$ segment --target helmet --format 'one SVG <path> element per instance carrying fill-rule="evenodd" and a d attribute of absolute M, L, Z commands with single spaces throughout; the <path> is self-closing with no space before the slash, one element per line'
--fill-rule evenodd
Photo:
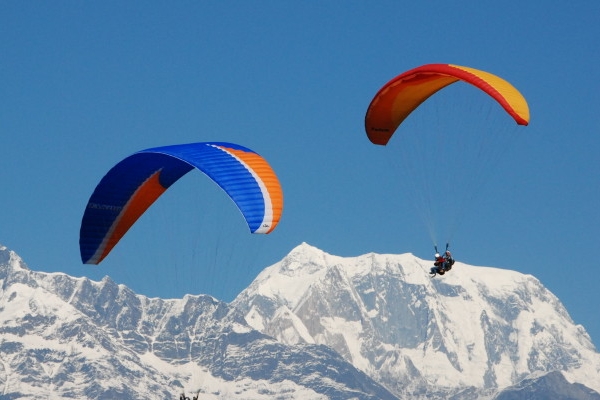
<path fill-rule="evenodd" d="M 440 254 L 439 253 L 435 253 L 435 258 L 439 258 L 440 256 Z"/>
<path fill-rule="evenodd" d="M 444 253 L 449 256 L 451 255 L 451 252 L 448 250 Z"/>

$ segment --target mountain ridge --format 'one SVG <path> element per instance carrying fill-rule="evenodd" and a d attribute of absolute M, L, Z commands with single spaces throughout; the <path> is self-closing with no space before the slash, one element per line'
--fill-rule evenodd
<path fill-rule="evenodd" d="M 389 392 L 324 345 L 290 346 L 280 343 L 248 326 L 238 311 L 208 295 L 187 295 L 182 299 L 149 298 L 136 294 L 124 285 L 118 285 L 107 276 L 97 283 L 85 278 L 73 278 L 61 273 L 32 272 L 15 253 L 0 245 L 0 397 L 13 399 L 37 397 L 56 398 L 128 399 L 135 398 L 159 399 L 178 398 L 181 391 L 199 391 L 205 399 L 269 399 L 274 394 L 290 399 L 310 398 L 321 399 L 396 399 Z"/>
<path fill-rule="evenodd" d="M 431 279 L 427 273 L 431 263 L 409 254 L 368 254 L 355 257 L 334 256 L 303 242 L 277 263 L 264 269 L 234 301 L 228 304 L 207 295 L 187 295 L 180 299 L 147 298 L 114 281 L 108 276 L 97 282 L 64 274 L 31 271 L 18 255 L 0 244 L 0 400 L 43 396 L 48 398 L 149 399 L 179 398 L 179 391 L 202 394 L 202 399 L 349 399 L 468 399 L 518 398 L 519 393 L 542 394 L 554 387 L 568 399 L 597 400 L 600 357 L 583 327 L 575 325 L 558 299 L 533 277 L 512 271 L 470 266 L 457 262 L 454 269 L 442 278 Z"/>

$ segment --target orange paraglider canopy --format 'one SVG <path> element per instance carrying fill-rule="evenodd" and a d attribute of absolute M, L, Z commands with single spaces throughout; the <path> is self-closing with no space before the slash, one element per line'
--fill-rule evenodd
<path fill-rule="evenodd" d="M 497 76 L 487 72 L 467 67 L 448 64 L 427 64 L 405 72 L 392 79 L 379 90 L 369 105 L 365 118 L 365 130 L 371 142 L 380 145 L 386 145 L 400 124 L 422 103 L 438 91 L 457 81 L 463 81 L 475 86 L 488 94 L 498 102 L 519 125 L 527 125 L 529 121 L 529 110 L 526 100 L 518 90 L 507 81 Z"/>

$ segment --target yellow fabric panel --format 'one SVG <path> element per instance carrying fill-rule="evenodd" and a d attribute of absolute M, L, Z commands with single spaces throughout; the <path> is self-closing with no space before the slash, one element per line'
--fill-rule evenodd
<path fill-rule="evenodd" d="M 451 66 L 474 75 L 482 80 L 499 93 L 505 100 L 510 109 L 522 119 L 528 123 L 530 119 L 529 107 L 523 95 L 511 84 L 505 80 L 493 74 L 483 71 L 467 67 L 455 65 L 449 65 Z"/>

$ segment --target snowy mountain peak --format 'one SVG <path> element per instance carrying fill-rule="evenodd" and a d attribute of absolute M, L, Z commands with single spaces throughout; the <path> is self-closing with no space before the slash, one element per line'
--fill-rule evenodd
<path fill-rule="evenodd" d="M 293 275 L 297 273 L 303 273 L 310 274 L 316 271 L 325 263 L 327 259 L 333 257 L 321 250 L 306 243 L 302 243 L 302 244 L 294 248 L 281 262 L 277 263 L 278 267 L 279 273 Z"/>
<path fill-rule="evenodd" d="M 8 273 L 8 270 L 29 270 L 29 269 L 22 259 L 14 252 L 10 250 L 6 247 L 0 244 L 0 272 L 3 268 L 4 270 L 3 274 Z"/>
<path fill-rule="evenodd" d="M 470 389 L 481 395 L 512 385 L 535 371 L 563 371 L 566 377 L 600 391 L 600 357 L 584 329 L 574 324 L 561 302 L 534 277 L 503 269 L 471 266 L 457 262 L 452 271 L 441 277 L 431 278 L 428 273 L 433 262 L 420 259 L 411 254 L 369 254 L 348 258 L 333 256 L 303 243 L 281 261 L 265 269 L 248 288 L 235 299 L 233 305 L 244 312 L 251 326 L 288 344 L 311 343 L 324 344 L 333 348 L 347 360 L 401 396 L 413 396 L 417 392 L 427 392 L 432 385 L 455 394 Z"/>

